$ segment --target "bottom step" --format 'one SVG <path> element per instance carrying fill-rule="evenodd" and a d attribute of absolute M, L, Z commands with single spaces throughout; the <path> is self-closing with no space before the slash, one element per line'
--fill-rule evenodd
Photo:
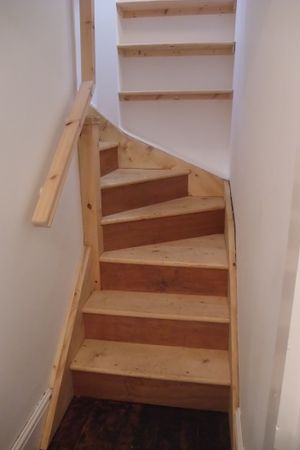
<path fill-rule="evenodd" d="M 198 409 L 221 411 L 228 411 L 229 405 L 230 376 L 229 371 L 228 352 L 220 350 L 193 349 L 180 347 L 174 347 L 91 340 L 86 340 L 77 355 L 71 366 L 73 373 L 74 390 L 76 395 L 84 395 L 99 398 Z"/>

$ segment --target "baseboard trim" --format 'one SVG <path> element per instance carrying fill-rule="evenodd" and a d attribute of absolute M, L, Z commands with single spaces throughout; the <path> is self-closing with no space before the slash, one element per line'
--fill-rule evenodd
<path fill-rule="evenodd" d="M 236 412 L 236 421 L 237 439 L 237 450 L 245 450 L 242 433 L 241 418 L 241 411 L 239 407 Z"/>
<path fill-rule="evenodd" d="M 42 424 L 52 393 L 51 389 L 48 389 L 42 396 L 32 414 L 19 435 L 17 439 L 11 448 L 11 450 L 29 450 L 33 449 L 31 441 L 32 440 L 36 439 L 36 433 L 41 432 L 42 428 Z"/>

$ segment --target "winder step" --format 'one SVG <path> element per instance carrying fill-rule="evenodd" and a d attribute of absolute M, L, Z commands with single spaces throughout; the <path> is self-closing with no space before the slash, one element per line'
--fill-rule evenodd
<path fill-rule="evenodd" d="M 105 176 L 101 178 L 101 189 L 108 189 L 122 186 L 127 185 L 131 185 L 149 181 L 170 178 L 179 176 L 188 175 L 190 171 L 184 170 L 158 169 L 118 169 Z"/>
<path fill-rule="evenodd" d="M 100 258 L 101 263 L 113 263 L 136 264 L 151 265 L 199 268 L 222 269 L 228 269 L 228 265 L 224 235 L 220 234 L 211 235 L 162 243 L 142 246 L 104 252 Z"/>
<path fill-rule="evenodd" d="M 224 197 L 198 197 L 188 196 L 180 198 L 135 209 L 122 212 L 106 216 L 102 220 L 102 225 L 107 225 L 119 223 L 137 221 L 141 220 L 161 218 L 209 211 L 219 210 L 225 208 Z"/>

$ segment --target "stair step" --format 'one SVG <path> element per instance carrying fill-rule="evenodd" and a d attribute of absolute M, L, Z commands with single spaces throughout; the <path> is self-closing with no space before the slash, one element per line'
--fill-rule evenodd
<path fill-rule="evenodd" d="M 161 44 L 136 44 L 118 45 L 118 52 L 121 56 L 132 57 L 177 56 L 186 56 L 209 55 L 230 55 L 234 54 L 235 48 L 235 43 L 231 42 L 227 43 L 175 43 L 169 44 L 165 43 Z"/>
<path fill-rule="evenodd" d="M 100 168 L 100 172 L 101 176 L 103 176 L 114 171 L 118 169 L 118 149 L 119 143 L 110 141 L 99 141 L 99 148 Z"/>
<path fill-rule="evenodd" d="M 101 178 L 102 203 L 103 215 L 105 216 L 126 210 L 133 209 L 177 198 L 186 196 L 188 192 L 188 176 L 189 172 L 187 170 L 153 169 L 118 169 Z"/>
<path fill-rule="evenodd" d="M 110 150 L 108 149 L 113 149 L 119 146 L 119 143 L 115 141 L 99 141 L 99 150 L 101 151 Z"/>
<path fill-rule="evenodd" d="M 118 10 L 122 17 L 129 18 L 163 16 L 184 15 L 215 14 L 235 13 L 235 2 L 231 0 L 161 0 L 119 0 L 117 3 Z"/>
<path fill-rule="evenodd" d="M 103 177 L 101 181 L 101 185 L 102 189 L 106 189 L 128 185 L 136 184 L 149 181 L 170 178 L 190 174 L 186 169 L 186 171 L 182 170 L 160 169 L 119 169 Z"/>
<path fill-rule="evenodd" d="M 220 234 L 205 236 L 162 243 L 110 251 L 104 252 L 100 258 L 100 262 L 134 264 L 141 264 L 167 266 L 207 268 L 224 269 L 228 269 L 228 265 L 226 251 L 224 236 Z"/>
<path fill-rule="evenodd" d="M 131 222 L 142 220 L 161 218 L 173 216 L 218 210 L 226 208 L 225 207 L 224 197 L 196 197 L 189 196 L 139 208 L 110 215 L 107 216 L 102 219 L 102 225 L 107 225 Z"/>
<path fill-rule="evenodd" d="M 119 101 L 152 101 L 173 100 L 177 101 L 182 100 L 231 100 L 233 96 L 233 90 L 217 90 L 215 91 L 129 91 L 127 92 L 123 91 L 119 93 Z"/>
<path fill-rule="evenodd" d="M 220 323 L 229 323 L 229 309 L 226 297 L 221 297 L 190 295 L 169 294 L 141 292 L 115 291 L 94 291 L 83 308 L 83 313 L 93 314 L 114 315 L 118 316 L 178 320 Z"/>
<path fill-rule="evenodd" d="M 224 233 L 224 199 L 221 197 L 183 197 L 181 198 L 172 200 L 107 216 L 102 219 L 103 231 L 104 250 L 112 250 L 144 245 L 205 235 Z"/>
<path fill-rule="evenodd" d="M 229 398 L 230 380 L 228 352 L 219 350 L 194 349 L 178 347 L 138 344 L 96 340 L 85 340 L 71 365 L 75 395 L 85 395 L 94 397 L 154 404 L 216 410 L 227 410 L 229 405 Z"/>
<path fill-rule="evenodd" d="M 102 282 L 103 289 L 176 293 L 227 296 L 228 282 L 228 266 L 224 235 L 212 235 L 157 244 L 104 252 L 100 259 Z"/>
<path fill-rule="evenodd" d="M 227 351 L 200 349 L 190 349 L 179 347 L 150 345 L 96 340 L 85 340 L 82 346 L 71 365 L 71 369 L 75 371 L 87 371 L 91 372 L 115 375 L 149 378 L 164 380 L 210 384 L 230 386 L 230 377 Z"/>
<path fill-rule="evenodd" d="M 94 291 L 83 309 L 85 329 L 85 337 L 93 339 L 132 342 L 150 344 L 228 350 L 229 320 L 229 313 L 227 299 L 223 297 L 212 297 L 164 294 L 143 293 L 120 291 Z"/>

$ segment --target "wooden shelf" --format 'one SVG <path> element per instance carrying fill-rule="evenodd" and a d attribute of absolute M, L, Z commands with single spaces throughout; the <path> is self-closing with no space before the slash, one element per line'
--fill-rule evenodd
<path fill-rule="evenodd" d="M 229 90 L 220 91 L 216 90 L 217 91 L 129 91 L 127 92 L 123 91 L 119 93 L 119 97 L 120 101 L 147 101 L 170 100 L 231 100 L 233 95 L 233 91 Z"/>
<path fill-rule="evenodd" d="M 236 7 L 236 2 L 231 0 L 153 0 L 132 0 L 130 1 L 122 0 L 117 1 L 117 7 L 120 14 L 123 18 L 153 17 L 158 16 L 198 15 L 221 14 L 231 14 L 235 13 Z"/>
<path fill-rule="evenodd" d="M 232 55 L 235 51 L 235 43 L 230 42 L 228 43 L 194 43 L 152 44 L 119 45 L 118 48 L 119 55 L 127 57 L 136 57 L 181 56 L 216 55 Z"/>

